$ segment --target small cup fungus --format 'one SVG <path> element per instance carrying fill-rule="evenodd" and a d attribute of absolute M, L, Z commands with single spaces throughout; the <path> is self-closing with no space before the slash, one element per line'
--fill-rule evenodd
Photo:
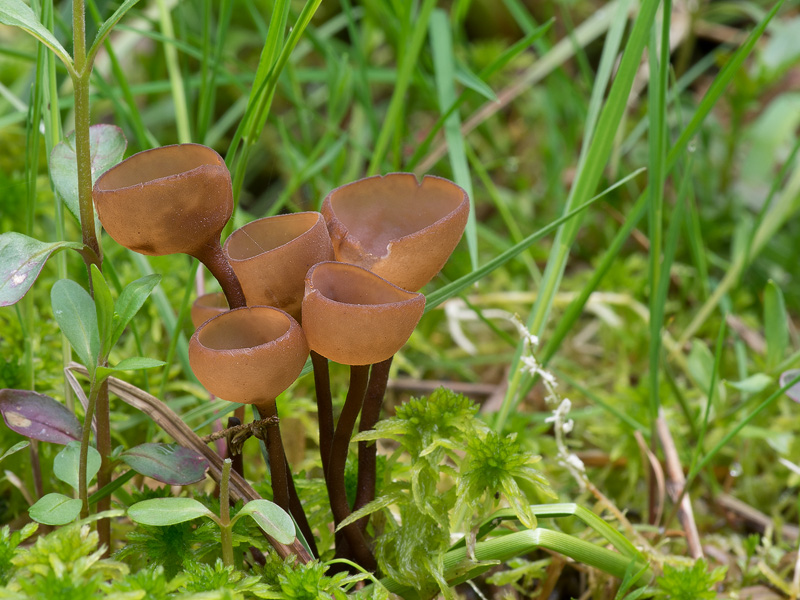
<path fill-rule="evenodd" d="M 425 299 L 422 294 L 407 291 L 356 265 L 336 262 L 323 262 L 312 267 L 308 272 L 303 303 L 303 326 L 310 348 L 322 356 L 341 364 L 354 365 L 368 365 L 386 360 L 394 355 L 407 341 L 423 314 Z"/>
<path fill-rule="evenodd" d="M 192 305 L 190 314 L 192 323 L 195 329 L 199 328 L 201 325 L 211 318 L 228 311 L 229 307 L 224 294 L 220 292 L 213 292 L 204 294 L 196 299 Z"/>
<path fill-rule="evenodd" d="M 233 210 L 231 178 L 223 159 L 213 149 L 197 144 L 183 144 L 162 147 L 140 152 L 123 161 L 100 176 L 94 186 L 93 197 L 101 223 L 110 236 L 123 246 L 145 255 L 163 255 L 175 253 L 186 253 L 202 261 L 219 281 L 232 307 L 244 306 L 244 296 L 229 265 L 222 254 L 219 237 Z"/>
<path fill-rule="evenodd" d="M 325 217 L 338 261 L 355 264 L 370 270 L 398 286 L 411 291 L 418 291 L 441 270 L 461 238 L 469 213 L 469 198 L 464 190 L 448 180 L 433 176 L 425 176 L 420 183 L 413 174 L 404 172 L 366 178 L 334 189 L 324 200 L 321 211 Z"/>
<path fill-rule="evenodd" d="M 301 309 L 306 274 L 311 267 L 320 262 L 332 260 L 334 256 L 331 241 L 321 214 L 314 211 L 260 218 L 235 231 L 225 242 L 224 252 L 240 282 L 249 305 L 270 305 L 286 311 L 299 321 L 301 317 Z"/>

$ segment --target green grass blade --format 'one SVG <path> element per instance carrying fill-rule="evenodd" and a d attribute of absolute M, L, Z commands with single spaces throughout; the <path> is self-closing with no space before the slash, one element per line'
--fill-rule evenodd
<path fill-rule="evenodd" d="M 596 130 L 589 148 L 576 176 L 576 180 L 564 209 L 568 211 L 577 205 L 581 205 L 593 192 L 599 182 L 610 154 L 616 131 L 622 118 L 626 103 L 658 5 L 657 0 L 643 2 L 624 52 L 617 74 L 599 118 Z M 581 223 L 581 218 L 569 222 L 558 233 L 544 275 L 542 289 L 528 321 L 529 328 L 536 336 L 542 332 L 551 308 L 553 299 L 559 287 L 570 249 Z M 516 392 L 510 388 L 509 394 Z"/>
<path fill-rule="evenodd" d="M 174 44 L 168 42 L 163 44 L 166 66 L 170 81 L 177 132 L 177 136 L 180 143 L 187 143 L 192 141 L 188 113 L 188 103 L 183 78 L 181 73 L 177 49 Z M 170 10 L 165 0 L 157 0 L 159 11 L 159 21 L 162 34 L 169 40 L 175 39 L 174 27 Z"/>
<path fill-rule="evenodd" d="M 639 174 L 643 170 L 639 170 L 626 177 L 590 200 L 583 205 L 564 215 L 547 226 L 530 235 L 476 270 L 450 283 L 426 296 L 426 303 L 425 312 L 432 310 L 445 301 L 457 295 L 489 273 L 501 266 L 518 255 L 531 245 L 595 203 L 605 195 Z"/>
<path fill-rule="evenodd" d="M 710 380 L 709 388 L 707 394 L 707 400 L 699 433 L 690 465 L 689 471 L 693 472 L 700 455 L 703 451 L 704 438 L 708 428 L 708 421 L 718 385 L 718 380 L 724 347 L 726 328 L 726 322 L 724 318 L 721 321 L 715 349 L 714 364 Z"/>
<path fill-rule="evenodd" d="M 415 70 L 417 66 L 418 59 L 425 37 L 432 12 L 436 5 L 436 0 L 424 0 L 415 19 L 413 29 L 407 43 L 398 70 L 397 78 L 385 117 L 367 171 L 367 175 L 374 175 L 380 172 L 388 151 L 392 137 L 400 127 L 402 114 L 407 93 Z"/>
<path fill-rule="evenodd" d="M 552 19 L 536 29 L 507 49 L 489 65 L 480 72 L 478 76 L 484 81 L 499 71 L 511 61 L 542 37 L 550 28 L 555 21 Z M 471 95 L 466 89 L 458 97 L 452 105 L 443 113 L 439 117 L 422 142 L 417 147 L 411 157 L 406 163 L 405 168 L 410 171 L 415 169 L 417 165 L 427 153 L 437 133 L 441 130 L 449 116 L 457 111 Z"/>
<path fill-rule="evenodd" d="M 649 141 L 649 222 L 650 244 L 649 253 L 650 325 L 649 348 L 650 387 L 649 402 L 651 423 L 654 427 L 660 408 L 659 385 L 659 366 L 661 351 L 661 331 L 663 324 L 667 288 L 660 285 L 662 277 L 668 277 L 668 271 L 662 268 L 663 208 L 666 177 L 667 130 L 666 119 L 666 94 L 668 85 L 671 0 L 665 0 L 662 12 L 662 26 L 660 38 L 660 53 L 657 22 L 653 26 L 648 54 L 651 75 L 648 90 L 648 116 L 651 123 Z"/>
<path fill-rule="evenodd" d="M 478 267 L 478 252 L 474 193 L 472 187 L 472 180 L 466 155 L 464 139 L 461 133 L 461 121 L 458 113 L 454 112 L 446 119 L 444 127 L 449 150 L 449 155 L 455 183 L 464 189 L 470 199 L 471 206 L 465 230 L 465 236 L 473 271 Z M 429 25 L 434 67 L 440 109 L 443 113 L 447 107 L 455 103 L 455 88 L 453 74 L 455 70 L 450 25 L 447 13 L 438 8 L 431 14 Z"/>

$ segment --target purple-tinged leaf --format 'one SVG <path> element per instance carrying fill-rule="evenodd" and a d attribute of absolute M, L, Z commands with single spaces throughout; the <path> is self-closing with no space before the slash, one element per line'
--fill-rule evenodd
<path fill-rule="evenodd" d="M 83 249 L 83 244 L 75 242 L 64 242 L 46 243 L 16 232 L 8 232 L 0 235 L 0 306 L 10 306 L 19 301 L 29 290 L 37 278 L 45 263 L 52 254 L 64 248 Z"/>
<path fill-rule="evenodd" d="M 794 369 L 783 372 L 780 377 L 780 383 L 781 387 L 788 385 L 791 381 L 800 376 L 800 369 Z M 797 382 L 785 392 L 787 396 L 796 402 L 800 403 L 800 382 Z"/>
<path fill-rule="evenodd" d="M 119 456 L 126 464 L 139 473 L 170 485 L 186 485 L 200 481 L 204 478 L 209 465 L 206 459 L 201 455 L 189 449 L 176 445 L 145 443 L 125 451 Z"/>
<path fill-rule="evenodd" d="M 0 411 L 7 426 L 14 431 L 28 438 L 65 445 L 72 441 L 77 441 L 81 439 L 82 427 L 74 415 L 63 405 L 46 395 L 26 390 L 4 389 L 0 391 Z"/>

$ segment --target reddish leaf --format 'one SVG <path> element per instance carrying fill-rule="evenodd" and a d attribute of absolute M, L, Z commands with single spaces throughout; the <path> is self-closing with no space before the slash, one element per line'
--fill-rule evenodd
<path fill-rule="evenodd" d="M 139 473 L 170 485 L 186 485 L 200 481 L 204 478 L 209 465 L 204 457 L 189 449 L 176 445 L 145 443 L 123 452 L 120 457 L 126 464 Z"/>
<path fill-rule="evenodd" d="M 81 439 L 82 427 L 74 415 L 64 406 L 49 396 L 26 390 L 4 389 L 0 391 L 0 411 L 7 426 L 14 431 L 28 438 L 65 445 L 72 441 L 77 441 Z"/>

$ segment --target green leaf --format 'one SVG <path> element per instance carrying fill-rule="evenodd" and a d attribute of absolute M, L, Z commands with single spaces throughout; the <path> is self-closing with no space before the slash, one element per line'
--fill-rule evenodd
<path fill-rule="evenodd" d="M 89 61 L 91 61 L 102 43 L 113 28 L 132 7 L 140 1 L 138 0 L 125 0 L 117 9 L 102 25 L 99 29 L 90 49 L 87 55 Z"/>
<path fill-rule="evenodd" d="M 116 344 L 123 332 L 125 328 L 130 322 L 140 309 L 155 287 L 161 281 L 161 275 L 151 274 L 138 279 L 127 286 L 122 292 L 117 300 L 115 307 L 114 323 L 112 337 L 112 344 Z"/>
<path fill-rule="evenodd" d="M 61 241 L 53 243 L 46 243 L 16 232 L 8 232 L 0 235 L 0 306 L 10 306 L 19 301 L 28 291 L 38 277 L 46 261 L 55 253 L 63 249 L 68 248 L 79 250 L 83 248 L 83 243 Z"/>
<path fill-rule="evenodd" d="M 214 515 L 201 503 L 191 498 L 157 498 L 136 503 L 128 509 L 128 516 L 134 521 L 143 525 L 160 526 L 172 525 L 195 519 L 204 516 L 215 519 Z"/>
<path fill-rule="evenodd" d="M 248 502 L 236 516 L 237 518 L 243 515 L 247 515 L 253 518 L 259 526 L 270 536 L 279 542 L 285 544 L 291 544 L 295 539 L 295 526 L 290 516 L 282 509 L 271 501 L 261 499 Z"/>
<path fill-rule="evenodd" d="M 58 493 L 51 493 L 44 496 L 29 508 L 29 514 L 32 519 L 40 523 L 48 525 L 64 525 L 73 521 L 79 516 L 81 509 L 82 503 L 80 499 L 73 499 Z"/>
<path fill-rule="evenodd" d="M 99 268 L 93 263 L 90 268 L 94 293 L 95 308 L 98 325 L 98 333 L 100 341 L 100 353 L 104 359 L 112 349 L 112 330 L 114 311 L 114 303 L 108 286 Z"/>
<path fill-rule="evenodd" d="M 21 0 L 3 0 L 0 4 L 0 23 L 21 28 L 49 47 L 67 67 L 69 71 L 74 71 L 72 60 L 67 52 L 50 31 L 44 27 L 30 7 Z"/>
<path fill-rule="evenodd" d="M 772 383 L 773 378 L 763 373 L 759 373 L 737 382 L 726 382 L 729 386 L 741 391 L 752 394 L 760 392 L 767 388 Z"/>
<path fill-rule="evenodd" d="M 30 441 L 21 441 L 14 445 L 6 451 L 0 455 L 0 462 L 9 456 L 10 456 L 24 449 L 30 445 Z"/>
<path fill-rule="evenodd" d="M 52 149 L 50 156 L 49 167 L 52 181 L 55 188 L 74 217 L 80 222 L 80 217 L 77 170 L 77 157 L 75 147 L 75 135 L 74 131 Z M 90 150 L 92 177 L 93 183 L 106 171 L 121 161 L 125 151 L 127 142 L 120 128 L 112 125 L 98 124 L 90 127 Z M 98 232 L 100 227 L 99 219 L 95 218 L 95 225 Z"/>
<path fill-rule="evenodd" d="M 114 367 L 97 367 L 96 371 L 98 379 L 102 380 L 116 372 L 120 372 L 134 370 L 143 370 L 160 367 L 166 364 L 165 362 L 155 359 L 143 357 L 132 357 L 123 360 Z"/>
<path fill-rule="evenodd" d="M 789 340 L 788 334 L 789 330 L 786 308 L 782 291 L 771 279 L 767 284 L 764 294 L 764 309 L 765 335 L 767 347 L 767 367 L 771 368 L 780 363 L 786 351 Z"/>
<path fill-rule="evenodd" d="M 458 62 L 455 67 L 454 78 L 468 88 L 476 92 L 490 101 L 497 101 L 497 96 L 488 84 L 487 84 L 476 74 L 469 70 L 467 66 Z"/>
<path fill-rule="evenodd" d="M 688 360 L 688 371 L 700 389 L 706 392 L 709 388 L 711 384 L 712 374 L 714 367 L 714 357 L 706 344 L 698 339 L 693 339 Z"/>
<path fill-rule="evenodd" d="M 97 319 L 94 302 L 88 292 L 77 283 L 71 280 L 64 279 L 56 282 L 51 291 L 51 300 L 54 316 L 64 334 L 67 338 L 86 367 L 92 371 L 96 366 L 99 357 L 100 347 Z"/>
<path fill-rule="evenodd" d="M 72 441 L 63 448 L 56 456 L 53 463 L 53 472 L 57 478 L 66 483 L 77 490 L 79 479 L 79 467 L 80 449 L 81 443 L 77 441 Z M 101 465 L 101 457 L 98 451 L 89 445 L 87 456 L 87 486 L 95 476 L 99 470 Z"/>

